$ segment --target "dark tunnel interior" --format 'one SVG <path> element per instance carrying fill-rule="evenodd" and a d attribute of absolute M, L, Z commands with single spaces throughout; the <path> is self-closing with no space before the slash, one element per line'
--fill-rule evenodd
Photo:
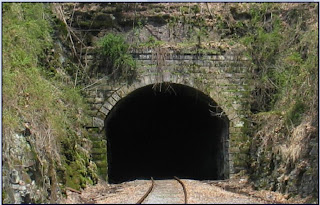
<path fill-rule="evenodd" d="M 217 104 L 209 97 L 203 93 L 191 87 L 183 85 L 170 83 L 156 84 L 150 85 L 137 89 L 119 101 L 109 113 L 105 120 L 107 143 L 108 169 L 108 181 L 111 183 L 120 183 L 126 181 L 137 179 L 149 179 L 152 177 L 160 179 L 171 178 L 175 176 L 182 178 L 196 179 L 205 180 L 222 179 L 226 177 L 224 172 L 227 152 L 225 148 L 225 140 L 228 136 L 228 128 L 229 122 L 227 116 L 218 116 L 214 113 L 220 113 L 222 109 L 215 110 Z"/>

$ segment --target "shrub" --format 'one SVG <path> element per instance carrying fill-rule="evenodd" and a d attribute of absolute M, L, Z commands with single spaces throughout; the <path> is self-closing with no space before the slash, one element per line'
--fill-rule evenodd
<path fill-rule="evenodd" d="M 131 80 L 135 77 L 135 73 L 136 63 L 133 58 L 129 53 L 129 45 L 125 41 L 123 37 L 119 35 L 115 35 L 111 33 L 101 38 L 98 42 L 98 54 L 100 59 L 98 67 L 98 72 L 108 75 L 111 79 L 116 80 L 120 79 Z"/>

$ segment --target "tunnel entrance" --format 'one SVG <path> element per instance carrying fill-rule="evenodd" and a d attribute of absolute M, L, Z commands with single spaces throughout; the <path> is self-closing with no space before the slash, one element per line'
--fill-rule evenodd
<path fill-rule="evenodd" d="M 119 101 L 109 113 L 105 120 L 105 124 L 107 143 L 108 169 L 108 181 L 111 183 L 118 183 L 130 180 L 139 179 L 148 179 L 152 176 L 155 178 L 171 178 L 175 176 L 183 178 L 206 180 L 213 179 L 223 179 L 228 177 L 229 168 L 228 165 L 228 137 L 229 121 L 222 111 L 212 99 L 200 91 L 185 85 L 170 83 L 163 83 L 145 86 L 134 91 Z"/>

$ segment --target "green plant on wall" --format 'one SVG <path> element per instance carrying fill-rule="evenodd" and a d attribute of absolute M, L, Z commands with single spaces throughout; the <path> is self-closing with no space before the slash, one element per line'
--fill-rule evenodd
<path fill-rule="evenodd" d="M 133 58 L 129 53 L 129 46 L 121 35 L 117 35 L 109 33 L 98 41 L 98 55 L 100 56 L 99 69 L 98 71 L 102 73 L 107 74 L 111 79 L 115 80 L 122 79 L 131 80 L 135 77 L 136 73 L 135 74 L 136 63 Z"/>
<path fill-rule="evenodd" d="M 150 36 L 146 42 L 142 43 L 139 45 L 140 47 L 153 48 L 158 47 L 165 44 L 165 42 L 157 40 L 156 40 L 154 36 Z"/>

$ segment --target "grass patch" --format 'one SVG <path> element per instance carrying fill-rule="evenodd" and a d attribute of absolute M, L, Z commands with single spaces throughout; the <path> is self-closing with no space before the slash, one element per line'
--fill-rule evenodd
<path fill-rule="evenodd" d="M 3 3 L 3 10 L 3 85 L 3 128 L 4 132 L 3 139 L 3 154 L 14 161 L 17 156 L 11 156 L 8 147 L 17 145 L 11 144 L 11 133 L 18 133 L 24 128 L 25 123 L 29 123 L 31 133 L 30 140 L 31 148 L 34 152 L 35 160 L 41 162 L 43 167 L 39 167 L 39 174 L 42 170 L 44 175 L 51 176 L 52 171 L 56 171 L 59 178 L 58 181 L 66 185 L 72 180 L 75 188 L 83 188 L 87 183 L 91 184 L 97 182 L 96 168 L 92 163 L 89 156 L 81 148 L 80 139 L 87 136 L 86 130 L 82 127 L 88 122 L 88 118 L 86 114 L 87 106 L 80 92 L 79 88 L 73 88 L 73 86 L 63 81 L 45 74 L 47 72 L 43 62 L 47 54 L 45 52 L 53 47 L 52 32 L 52 24 L 51 4 L 35 3 Z M 79 175 L 74 175 L 72 179 L 65 177 L 79 171 Z M 69 150 L 72 155 L 72 159 L 68 159 Z M 9 161 L 7 169 L 10 169 L 12 165 Z M 44 183 L 36 182 L 39 186 Z"/>
<path fill-rule="evenodd" d="M 129 46 L 121 35 L 115 35 L 110 33 L 100 39 L 97 44 L 98 50 L 97 48 L 97 53 L 100 59 L 98 67 L 98 72 L 104 73 L 108 75 L 111 79 L 116 80 L 122 79 L 131 80 L 135 77 L 136 73 L 136 63 L 132 56 L 129 53 Z"/>

